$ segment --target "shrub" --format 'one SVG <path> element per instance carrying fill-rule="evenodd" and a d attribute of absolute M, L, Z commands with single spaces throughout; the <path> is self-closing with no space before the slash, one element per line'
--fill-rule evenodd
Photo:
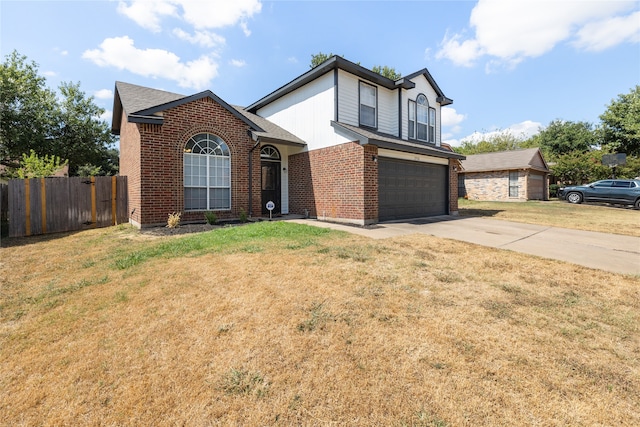
<path fill-rule="evenodd" d="M 558 195 L 558 190 L 560 186 L 557 184 L 550 184 L 549 187 L 549 197 L 557 197 Z"/>
<path fill-rule="evenodd" d="M 246 211 L 242 208 L 240 208 L 239 216 L 240 220 L 242 223 L 246 223 L 248 219 Z"/>
<path fill-rule="evenodd" d="M 217 223 L 218 219 L 217 214 L 214 212 L 205 212 L 205 217 L 207 224 L 213 225 Z"/>
<path fill-rule="evenodd" d="M 167 226 L 169 228 L 175 228 L 179 227 L 181 215 L 180 211 L 179 213 L 174 212 L 175 213 L 171 213 L 168 215 Z"/>

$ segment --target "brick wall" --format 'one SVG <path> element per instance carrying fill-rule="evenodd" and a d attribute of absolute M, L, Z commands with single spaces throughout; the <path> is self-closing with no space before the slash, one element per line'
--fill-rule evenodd
<path fill-rule="evenodd" d="M 491 172 L 478 172 L 474 173 L 466 172 L 464 181 L 467 197 L 471 200 L 502 201 L 511 201 L 526 200 L 527 194 L 526 175 L 523 171 L 519 171 L 518 186 L 519 186 L 518 197 L 509 197 L 509 171 L 493 171 Z"/>
<path fill-rule="evenodd" d="M 458 159 L 449 159 L 449 215 L 458 215 L 458 170 L 461 170 L 461 165 Z"/>
<path fill-rule="evenodd" d="M 122 176 L 127 176 L 128 190 L 128 205 L 130 221 L 136 225 L 140 226 L 141 202 L 140 160 L 140 135 L 137 124 L 127 122 L 126 116 L 124 112 L 121 121 L 120 140 L 119 173 Z"/>
<path fill-rule="evenodd" d="M 378 211 L 378 187 L 377 164 L 374 158 L 377 154 L 377 146 L 361 146 L 357 143 L 353 142 L 293 155 L 289 157 L 289 207 L 291 213 L 303 214 L 307 211 L 311 216 L 333 221 L 367 224 L 377 221 Z"/>
<path fill-rule="evenodd" d="M 230 210 L 216 211 L 219 219 L 238 218 L 241 208 L 249 214 L 249 172 L 248 160 L 250 151 L 254 144 L 247 133 L 248 127 L 245 123 L 210 98 L 204 98 L 163 111 L 164 125 L 136 124 L 139 135 L 138 161 L 139 179 L 135 175 L 133 155 L 124 153 L 125 170 L 120 173 L 134 176 L 133 183 L 130 188 L 136 188 L 130 196 L 131 209 L 136 208 L 132 220 L 143 226 L 159 225 L 166 224 L 169 213 L 182 212 L 182 222 L 204 221 L 204 212 L 184 212 L 183 183 L 183 148 L 190 137 L 199 133 L 212 133 L 222 138 L 229 147 L 231 156 L 231 181 L 232 201 Z M 260 212 L 260 166 L 259 149 L 251 153 L 253 157 L 253 212 Z M 127 132 L 121 138 L 121 146 L 136 147 L 135 139 Z"/>

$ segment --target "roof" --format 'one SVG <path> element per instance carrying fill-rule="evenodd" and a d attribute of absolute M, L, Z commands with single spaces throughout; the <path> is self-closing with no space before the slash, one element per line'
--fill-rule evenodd
<path fill-rule="evenodd" d="M 538 147 L 529 149 L 513 150 L 472 155 L 468 155 L 462 162 L 463 172 L 483 172 L 503 170 L 532 169 L 544 172 L 549 172 L 548 167 Z"/>
<path fill-rule="evenodd" d="M 249 127 L 253 138 L 265 142 L 273 142 L 297 145 L 305 145 L 304 141 L 285 130 L 263 118 L 245 111 L 242 107 L 234 107 L 227 103 L 209 90 L 201 92 L 188 96 L 140 86 L 122 82 L 116 82 L 113 112 L 112 133 L 120 134 L 122 115 L 123 110 L 129 122 L 142 123 L 162 124 L 164 119 L 162 115 L 163 111 L 183 104 L 207 97 L 212 99 L 240 120 L 246 123 Z"/>
<path fill-rule="evenodd" d="M 279 88 L 257 101 L 247 107 L 247 110 L 254 113 L 259 109 L 335 69 L 340 69 L 348 72 L 368 81 L 389 89 L 396 89 L 400 88 L 411 89 L 415 87 L 415 83 L 410 80 L 420 75 L 424 75 L 436 92 L 438 97 L 437 100 L 442 105 L 450 105 L 453 101 L 446 97 L 426 68 L 395 81 L 336 55 L 335 55 L 324 62 Z"/>
<path fill-rule="evenodd" d="M 429 155 L 444 158 L 464 159 L 465 156 L 446 149 L 441 147 L 411 142 L 389 135 L 338 122 L 332 120 L 331 125 L 338 130 L 345 132 L 350 136 L 358 140 L 361 145 L 374 145 L 380 148 L 384 148 L 411 153 Z"/>

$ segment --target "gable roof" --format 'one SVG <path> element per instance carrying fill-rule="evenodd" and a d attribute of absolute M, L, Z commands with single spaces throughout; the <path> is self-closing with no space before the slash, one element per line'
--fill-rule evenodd
<path fill-rule="evenodd" d="M 486 153 L 466 156 L 466 159 L 462 161 L 463 172 L 483 172 L 503 170 L 528 169 L 536 170 L 549 173 L 549 169 L 538 147 L 529 149 L 513 150 L 498 152 Z"/>
<path fill-rule="evenodd" d="M 140 123 L 163 124 L 164 119 L 161 113 L 165 110 L 203 98 L 210 98 L 220 105 L 249 126 L 254 140 L 258 140 L 287 143 L 297 145 L 305 145 L 304 141 L 265 119 L 247 112 L 240 107 L 231 106 L 212 92 L 208 90 L 188 96 L 140 86 L 122 82 L 116 82 L 115 87 L 112 127 L 112 133 L 119 135 L 121 127 L 122 113 L 125 113 L 129 122 Z"/>
<path fill-rule="evenodd" d="M 443 148 L 434 146 L 411 142 L 389 135 L 378 132 L 339 122 L 333 121 L 330 124 L 335 128 L 344 132 L 357 140 L 362 145 L 374 145 L 380 148 L 386 148 L 411 153 L 429 155 L 444 158 L 464 159 L 465 156 Z"/>
<path fill-rule="evenodd" d="M 399 79 L 395 81 L 336 55 L 332 57 L 257 101 L 247 107 L 247 110 L 254 113 L 259 109 L 335 69 L 340 69 L 348 72 L 368 81 L 389 89 L 396 89 L 400 88 L 411 89 L 415 87 L 415 83 L 410 80 L 422 74 L 425 76 L 436 92 L 438 97 L 437 100 L 443 105 L 451 104 L 453 101 L 445 96 L 432 77 L 426 68 L 410 75 Z"/>

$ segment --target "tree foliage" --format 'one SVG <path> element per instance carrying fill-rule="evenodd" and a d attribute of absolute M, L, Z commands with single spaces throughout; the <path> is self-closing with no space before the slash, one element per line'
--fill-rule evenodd
<path fill-rule="evenodd" d="M 401 78 L 402 76 L 400 73 L 396 72 L 395 68 L 392 68 L 385 65 L 386 66 L 373 66 L 372 71 L 383 76 L 388 78 L 392 80 L 397 80 Z"/>
<path fill-rule="evenodd" d="M 7 55 L 4 63 L 0 64 L 0 164 L 16 167 L 21 155 L 33 149 L 37 154 L 44 155 L 50 153 L 47 147 L 53 124 L 56 107 L 56 94 L 47 88 L 45 79 L 38 75 L 38 66 L 33 62 L 28 62 L 26 56 L 19 55 L 15 50 L 11 54 Z"/>
<path fill-rule="evenodd" d="M 401 78 L 401 73 L 396 72 L 395 68 L 393 68 L 386 66 L 379 66 L 377 65 L 372 68 L 372 71 L 383 76 L 388 78 L 394 80 Z M 335 55 L 332 53 L 326 54 L 322 52 L 311 55 L 310 68 L 315 68 Z M 357 64 L 360 65 L 359 61 Z"/>
<path fill-rule="evenodd" d="M 67 161 L 61 162 L 60 156 L 51 156 L 45 155 L 41 157 L 36 154 L 34 150 L 30 150 L 30 155 L 23 154 L 20 162 L 20 166 L 15 170 L 14 176 L 21 179 L 28 178 L 39 178 L 52 176 L 67 164 Z"/>
<path fill-rule="evenodd" d="M 541 148 L 541 150 L 547 159 L 552 160 L 564 155 L 575 152 L 582 153 L 590 151 L 597 145 L 597 141 L 592 124 L 585 122 L 576 122 L 560 120 L 554 120 L 545 128 L 532 138 L 534 143 Z"/>
<path fill-rule="evenodd" d="M 482 139 L 482 140 L 475 142 L 468 140 L 463 140 L 460 147 L 455 147 L 455 151 L 464 155 L 469 155 L 487 153 L 528 148 L 532 148 L 531 141 L 527 140 L 523 137 L 518 137 L 509 132 L 497 132 Z"/>
<path fill-rule="evenodd" d="M 640 156 L 640 85 L 636 85 L 628 94 L 620 94 L 617 99 L 611 102 L 604 113 L 600 117 L 602 123 L 599 132 L 603 147 L 606 151 L 614 153 L 624 153 L 631 155 Z"/>
<path fill-rule="evenodd" d="M 602 155 L 600 150 L 587 152 L 575 151 L 563 154 L 557 157 L 556 161 L 551 166 L 551 170 L 554 176 L 561 182 L 565 184 L 580 185 L 600 179 L 607 178 L 611 172 L 608 167 L 601 165 L 601 159 Z"/>
<path fill-rule="evenodd" d="M 115 138 L 110 132 L 108 124 L 99 118 L 105 111 L 94 103 L 94 98 L 81 91 L 79 83 L 62 83 L 59 88 L 61 98 L 57 99 L 55 93 L 47 88 L 45 79 L 38 75 L 38 66 L 33 62 L 28 62 L 26 57 L 14 51 L 6 57 L 0 68 L 0 163 L 15 168 L 23 154 L 33 151 L 39 156 L 57 156 L 68 161 L 71 175 L 75 174 L 80 166 L 88 163 L 100 167 L 106 173 L 117 173 L 117 151 L 113 146 Z M 113 150 L 116 154 L 115 163 Z"/>

